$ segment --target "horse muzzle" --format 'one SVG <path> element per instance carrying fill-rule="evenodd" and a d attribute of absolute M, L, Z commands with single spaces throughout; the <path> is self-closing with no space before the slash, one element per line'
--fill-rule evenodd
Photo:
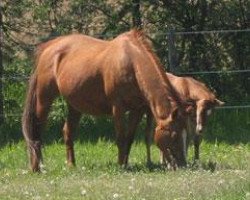
<path fill-rule="evenodd" d="M 203 126 L 201 124 L 197 124 L 196 129 L 196 134 L 199 135 L 201 134 L 203 130 Z"/>

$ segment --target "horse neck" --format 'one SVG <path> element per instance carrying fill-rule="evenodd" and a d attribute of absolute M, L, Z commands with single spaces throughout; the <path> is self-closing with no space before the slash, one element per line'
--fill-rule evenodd
<path fill-rule="evenodd" d="M 144 94 L 148 102 L 152 112 L 158 124 L 159 123 L 167 120 L 171 112 L 172 105 L 176 102 L 170 97 L 172 96 L 170 87 L 166 81 L 164 75 L 165 74 L 162 68 L 158 64 L 154 55 L 150 52 L 141 44 L 140 44 L 135 54 L 134 59 L 134 64 L 136 77 L 138 81 L 138 85 Z"/>

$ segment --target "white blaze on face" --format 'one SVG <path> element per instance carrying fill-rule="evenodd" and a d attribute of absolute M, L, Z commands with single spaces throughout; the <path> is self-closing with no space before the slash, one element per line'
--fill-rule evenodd
<path fill-rule="evenodd" d="M 196 128 L 196 132 L 199 133 L 201 132 L 203 128 L 201 123 L 197 124 Z"/>
<path fill-rule="evenodd" d="M 200 110 L 199 112 L 197 108 L 196 117 L 196 133 L 200 133 L 202 131 L 203 127 L 201 122 L 202 122 Z"/>
<path fill-rule="evenodd" d="M 187 132 L 185 128 L 182 132 L 183 146 L 183 153 L 186 161 L 187 157 Z"/>

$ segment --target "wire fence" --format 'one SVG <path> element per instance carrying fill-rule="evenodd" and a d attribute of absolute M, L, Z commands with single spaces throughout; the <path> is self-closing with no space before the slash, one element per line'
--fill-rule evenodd
<path fill-rule="evenodd" d="M 250 29 L 244 29 L 238 30 L 234 29 L 236 30 L 213 30 L 209 31 L 211 30 L 203 31 L 174 31 L 175 34 L 178 35 L 188 35 L 203 34 L 216 34 L 220 33 L 218 34 L 224 33 L 222 34 L 235 33 L 249 33 L 250 31 Z M 174 32 L 172 31 L 171 31 L 167 34 L 170 34 Z"/>
<path fill-rule="evenodd" d="M 250 48 L 244 49 L 242 51 L 244 58 L 238 57 L 244 60 L 241 61 L 242 66 L 236 66 L 240 63 L 235 62 L 235 57 L 231 58 L 231 53 L 235 51 L 233 46 L 227 47 L 227 40 L 231 38 L 236 38 L 235 47 L 240 51 L 242 41 L 248 36 L 249 39 L 250 29 L 243 30 L 229 30 L 207 31 L 195 31 L 191 32 L 173 31 L 168 31 L 165 35 L 161 35 L 162 39 L 159 46 L 156 49 L 157 54 L 165 65 L 168 66 L 167 70 L 177 75 L 184 76 L 192 76 L 201 80 L 218 90 L 222 100 L 226 102 L 226 105 L 216 109 L 221 110 L 249 109 L 250 107 L 249 101 L 250 97 Z M 20 117 L 22 112 L 26 88 L 29 77 L 22 75 L 10 75 L 9 73 L 0 79 L 3 83 L 4 95 L 4 117 Z M 235 84 L 229 87 L 228 85 L 227 76 L 230 76 L 231 82 L 235 80 Z M 234 94 L 241 90 L 241 94 L 235 94 Z M 18 85 L 22 84 L 21 90 Z M 241 44 L 238 46 L 237 40 Z M 242 93 L 245 97 L 241 97 Z M 236 76 L 238 78 L 231 78 Z M 244 78 L 244 85 L 242 82 Z"/>
<path fill-rule="evenodd" d="M 168 54 L 164 55 L 166 63 L 169 67 L 168 70 L 177 75 L 184 76 L 191 76 L 205 82 L 209 87 L 214 89 L 220 97 L 226 102 L 225 106 L 217 109 L 223 110 L 234 109 L 249 109 L 250 105 L 250 44 L 250 29 L 245 29 L 243 30 L 223 30 L 201 31 L 195 31 L 187 32 L 171 30 L 167 33 L 168 49 Z"/>

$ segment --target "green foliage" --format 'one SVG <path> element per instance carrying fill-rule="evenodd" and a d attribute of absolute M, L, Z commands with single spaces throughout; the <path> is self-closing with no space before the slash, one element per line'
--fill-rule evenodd
<path fill-rule="evenodd" d="M 4 71 L 3 84 L 5 123 L 1 128 L 2 141 L 12 140 L 16 141 L 20 137 L 15 137 L 15 132 L 21 132 L 20 120 L 27 87 L 27 78 L 32 73 L 33 63 L 33 51 L 37 43 L 64 34 L 78 32 L 102 38 L 111 38 L 134 27 L 134 17 L 141 17 L 142 27 L 152 40 L 156 50 L 157 54 L 165 65 L 166 69 L 169 70 L 169 51 L 173 51 L 169 47 L 168 34 L 171 29 L 174 34 L 174 43 L 175 47 L 174 52 L 176 69 L 175 73 L 183 73 L 197 71 L 213 71 L 222 70 L 226 72 L 216 75 L 215 74 L 195 76 L 217 92 L 219 98 L 227 103 L 225 105 L 246 105 L 249 101 L 250 86 L 248 73 L 236 75 L 228 74 L 227 70 L 248 69 L 250 64 L 250 57 L 249 32 L 231 33 L 187 34 L 178 34 L 177 31 L 196 31 L 230 29 L 245 29 L 249 26 L 247 19 L 250 9 L 250 1 L 209 1 L 205 0 L 193 1 L 184 1 L 180 0 L 174 1 L 140 1 L 140 14 L 134 14 L 134 1 L 117 0 L 107 1 L 74 0 L 70 1 L 59 0 L 33 1 L 29 0 L 17 1 L 4 0 L 1 5 L 3 20 L 3 57 Z M 232 111 L 228 110 L 218 111 L 209 122 L 208 131 L 212 134 L 206 134 L 207 139 L 228 140 L 227 135 L 231 135 L 232 140 L 241 141 L 245 138 L 249 142 L 249 110 L 244 111 L 238 110 Z M 88 139 L 94 141 L 99 137 L 104 138 L 108 135 L 107 139 L 113 138 L 114 134 L 112 120 L 106 117 L 97 119 L 89 116 L 83 116 L 81 123 L 81 141 Z M 59 135 L 67 113 L 67 107 L 63 99 L 59 98 L 55 101 L 49 117 L 48 131 L 51 136 L 52 128 Z M 143 132 L 141 126 L 139 131 Z M 50 136 L 52 140 L 55 138 Z"/>

